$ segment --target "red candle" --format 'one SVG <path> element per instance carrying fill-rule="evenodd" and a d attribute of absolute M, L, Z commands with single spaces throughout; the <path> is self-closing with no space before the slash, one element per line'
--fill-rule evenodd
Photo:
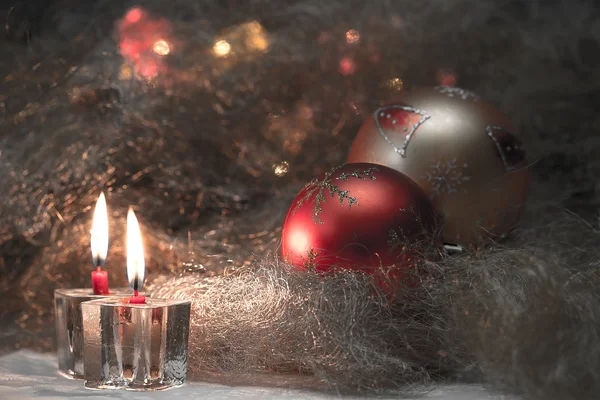
<path fill-rule="evenodd" d="M 94 295 L 105 295 L 109 294 L 108 279 L 108 273 L 100 268 L 102 267 L 97 267 L 97 269 L 91 272 L 93 291 Z"/>
<path fill-rule="evenodd" d="M 131 304 L 145 304 L 146 300 L 145 296 L 140 296 L 137 290 L 134 290 L 134 293 L 132 297 L 130 297 L 128 302 Z"/>
<path fill-rule="evenodd" d="M 90 242 L 91 246 L 93 266 L 97 269 L 91 272 L 93 291 L 94 295 L 105 295 L 109 294 L 108 279 L 108 273 L 100 268 L 105 264 L 108 248 L 108 215 L 105 197 L 102 192 L 97 201 L 94 213 L 92 225 Z"/>

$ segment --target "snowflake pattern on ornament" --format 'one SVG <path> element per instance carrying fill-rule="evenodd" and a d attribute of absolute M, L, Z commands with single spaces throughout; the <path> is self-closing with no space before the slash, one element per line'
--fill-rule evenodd
<path fill-rule="evenodd" d="M 314 199 L 313 218 L 314 224 L 321 224 L 324 222 L 318 217 L 322 210 L 322 204 L 326 201 L 325 188 L 329 191 L 331 198 L 337 197 L 342 205 L 347 201 L 349 209 L 354 205 L 358 205 L 358 199 L 350 195 L 349 190 L 342 190 L 337 186 L 332 183 L 332 180 L 341 180 L 346 181 L 352 178 L 364 180 L 369 179 L 376 180 L 376 177 L 372 174 L 380 169 L 376 167 L 371 167 L 363 170 L 359 170 L 349 173 L 342 173 L 338 176 L 332 179 L 331 176 L 343 166 L 338 166 L 327 172 L 321 181 L 315 178 L 304 187 L 305 192 L 292 211 L 293 214 L 308 200 L 316 193 Z"/>
<path fill-rule="evenodd" d="M 463 100 L 471 100 L 476 102 L 480 101 L 480 97 L 474 93 L 461 88 L 448 86 L 438 86 L 434 88 L 437 92 L 453 98 L 455 97 L 460 98 Z"/>
<path fill-rule="evenodd" d="M 320 253 L 315 251 L 313 247 L 312 247 L 307 251 L 307 255 L 306 259 L 303 257 L 301 258 L 303 263 L 303 267 L 308 271 L 315 271 L 316 269 L 316 259 Z"/>
<path fill-rule="evenodd" d="M 494 142 L 504 165 L 506 172 L 512 172 L 523 167 L 525 162 L 525 150 L 519 139 L 514 135 L 502 127 L 498 126 L 490 125 L 486 129 L 488 135 Z"/>
<path fill-rule="evenodd" d="M 430 171 L 421 177 L 422 180 L 426 180 L 431 185 L 431 198 L 435 198 L 443 194 L 449 194 L 456 193 L 461 185 L 465 182 L 469 181 L 470 177 L 465 175 L 463 170 L 468 167 L 468 163 L 463 163 L 460 167 L 457 163 L 457 158 L 445 162 L 439 161 L 432 165 Z"/>
<path fill-rule="evenodd" d="M 388 235 L 388 239 L 387 243 L 388 247 L 388 255 L 392 254 L 397 248 L 401 248 L 403 252 L 408 248 L 408 246 L 411 242 L 408 238 L 408 236 L 402 227 L 398 227 L 395 229 L 390 229 Z M 426 233 L 426 229 L 423 225 L 422 219 L 420 215 L 415 209 L 414 204 L 412 204 L 407 208 L 403 208 L 399 211 L 410 213 L 412 216 L 414 221 L 421 225 L 423 229 L 423 233 Z"/>
<path fill-rule="evenodd" d="M 374 113 L 374 117 L 378 131 L 385 140 L 393 147 L 394 151 L 401 155 L 403 158 L 406 157 L 406 150 L 413 135 L 420 125 L 421 125 L 431 117 L 424 112 L 411 106 L 399 105 L 392 105 L 379 108 Z M 403 143 L 398 147 L 390 137 L 394 132 L 404 137 Z"/>

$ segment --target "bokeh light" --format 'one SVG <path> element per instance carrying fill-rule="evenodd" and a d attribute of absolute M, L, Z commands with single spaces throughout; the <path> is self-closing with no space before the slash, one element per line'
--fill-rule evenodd
<path fill-rule="evenodd" d="M 446 86 L 454 86 L 456 85 L 458 80 L 456 75 L 453 73 L 442 70 L 439 70 L 436 75 L 436 80 L 439 85 Z"/>
<path fill-rule="evenodd" d="M 150 59 L 138 64 L 137 68 L 137 72 L 142 78 L 146 78 L 148 79 L 156 77 L 159 73 L 160 67 L 156 60 Z"/>
<path fill-rule="evenodd" d="M 169 43 L 166 41 L 161 39 L 161 40 L 156 41 L 153 46 L 153 50 L 157 55 L 164 56 L 168 55 L 171 51 Z"/>
<path fill-rule="evenodd" d="M 258 54 L 266 52 L 269 48 L 270 44 L 268 33 L 261 24 L 255 21 L 248 22 L 233 26 L 226 29 L 219 34 L 218 39 L 213 46 L 213 53 L 218 57 L 223 57 L 236 56 L 230 58 L 230 62 L 236 62 L 242 59 L 247 59 L 255 57 Z"/>
<path fill-rule="evenodd" d="M 356 70 L 356 65 L 353 59 L 348 57 L 345 57 L 340 60 L 339 65 L 339 71 L 343 76 L 352 75 Z"/>
<path fill-rule="evenodd" d="M 128 11 L 125 17 L 125 21 L 129 24 L 134 24 L 140 21 L 142 17 L 143 12 L 142 11 L 139 7 L 134 7 Z"/>
<path fill-rule="evenodd" d="M 358 43 L 360 39 L 360 33 L 355 29 L 351 29 L 346 32 L 346 39 L 347 43 L 352 44 Z"/>
<path fill-rule="evenodd" d="M 282 162 L 274 164 L 272 168 L 274 173 L 277 177 L 282 177 L 286 175 L 289 171 L 289 163 L 286 161 L 282 161 Z"/>
<path fill-rule="evenodd" d="M 120 79 L 125 80 L 129 80 L 134 76 L 133 71 L 130 65 L 126 64 L 123 64 L 120 69 L 119 76 Z"/>
<path fill-rule="evenodd" d="M 403 88 L 403 82 L 400 78 L 396 77 L 388 80 L 384 82 L 384 87 L 396 91 L 401 91 Z"/>
<path fill-rule="evenodd" d="M 167 65 L 156 56 L 164 56 L 171 53 L 173 49 L 170 43 L 172 39 L 172 24 L 164 18 L 156 17 L 139 7 L 135 7 L 129 10 L 117 24 L 119 39 L 119 52 L 125 62 L 133 67 L 133 75 L 122 71 L 121 76 L 134 76 L 145 79 L 154 78 L 167 70 Z"/>
<path fill-rule="evenodd" d="M 269 44 L 267 34 L 262 25 L 255 21 L 253 21 L 246 24 L 242 25 L 242 30 L 246 30 L 247 33 L 245 42 L 246 46 L 249 50 L 262 51 L 260 52 L 268 50 Z"/>
<path fill-rule="evenodd" d="M 221 57 L 225 56 L 230 53 L 231 49 L 231 45 L 225 40 L 219 40 L 214 44 L 213 49 L 214 53 L 218 56 Z"/>

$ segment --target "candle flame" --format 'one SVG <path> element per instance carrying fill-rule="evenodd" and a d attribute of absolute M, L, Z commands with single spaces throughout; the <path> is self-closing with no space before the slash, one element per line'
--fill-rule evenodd
<path fill-rule="evenodd" d="M 104 193 L 101 193 L 97 201 L 94 212 L 90 240 L 93 265 L 94 267 L 103 266 L 105 262 L 107 255 L 109 238 L 108 217 L 107 207 Z"/>
<path fill-rule="evenodd" d="M 145 266 L 143 245 L 141 233 L 138 221 L 132 208 L 129 208 L 127 218 L 127 274 L 130 287 L 134 290 L 140 290 L 143 285 L 145 274 Z"/>

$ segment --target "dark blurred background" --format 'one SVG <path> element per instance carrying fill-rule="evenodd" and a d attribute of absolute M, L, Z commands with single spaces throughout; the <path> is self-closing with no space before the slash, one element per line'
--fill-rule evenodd
<path fill-rule="evenodd" d="M 90 261 L 89 236 L 92 208 L 100 191 L 105 190 L 111 215 L 111 247 L 107 264 L 113 286 L 124 285 L 123 228 L 128 205 L 133 205 L 143 227 L 147 251 L 149 283 L 159 275 L 212 274 L 249 267 L 268 252 L 276 250 L 282 218 L 299 187 L 315 175 L 343 162 L 361 121 L 381 102 L 403 89 L 415 86 L 456 85 L 479 93 L 506 112 L 519 128 L 532 166 L 533 181 L 525 226 L 538 223 L 542 207 L 553 206 L 578 214 L 597 227 L 599 152 L 600 29 L 599 8 L 594 1 L 554 0 L 488 0 L 358 1 L 354 0 L 138 1 L 8 0 L 0 5 L 0 43 L 0 191 L 5 195 L 0 207 L 0 352 L 24 346 L 46 351 L 52 348 L 52 293 L 55 288 L 89 286 Z"/>

